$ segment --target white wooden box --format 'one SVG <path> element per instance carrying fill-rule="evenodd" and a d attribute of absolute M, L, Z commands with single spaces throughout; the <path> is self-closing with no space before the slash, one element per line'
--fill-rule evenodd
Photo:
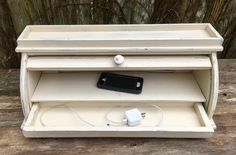
<path fill-rule="evenodd" d="M 155 25 L 41 25 L 27 26 L 18 39 L 16 51 L 22 53 L 20 83 L 21 101 L 25 118 L 22 127 L 23 132 L 26 137 L 168 137 L 191 138 L 203 138 L 210 137 L 214 131 L 215 125 L 212 117 L 216 108 L 219 82 L 216 52 L 223 50 L 222 44 L 223 39 L 210 24 L 159 24 Z M 95 86 L 100 73 L 105 71 L 144 77 L 143 92 L 138 95 L 99 89 Z M 115 109 L 114 119 L 118 119 L 126 107 L 137 107 L 150 115 L 140 125 L 133 127 L 123 126 L 107 126 L 107 121 L 103 118 L 109 109 Z M 155 127 L 155 123 L 160 117 L 160 113 L 149 106 L 151 105 L 159 106 L 163 112 L 162 123 Z M 121 65 L 114 64 L 114 56 L 118 54 L 124 56 L 125 60 Z M 77 117 L 83 117 L 90 125 Z"/>

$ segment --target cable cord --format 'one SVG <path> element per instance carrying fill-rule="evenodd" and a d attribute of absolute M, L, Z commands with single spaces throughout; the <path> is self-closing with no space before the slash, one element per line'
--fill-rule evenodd
<path fill-rule="evenodd" d="M 42 118 L 44 114 L 56 108 L 61 106 L 67 108 L 75 114 L 78 119 L 79 117 L 79 120 L 88 125 L 94 127 L 95 125 L 89 122 L 84 119 L 83 120 L 83 116 L 82 118 L 81 115 L 76 111 L 70 107 L 64 104 L 59 104 L 61 105 L 58 105 L 51 107 L 43 112 L 42 113 L 40 116 L 40 121 L 41 125 L 45 127 L 46 126 L 47 126 L 43 120 Z"/>
<path fill-rule="evenodd" d="M 86 124 L 90 126 L 95 127 L 95 125 L 91 123 L 90 122 L 85 120 L 79 113 L 79 112 L 76 111 L 70 107 L 67 107 L 72 111 L 73 111 L 80 120 Z"/>
<path fill-rule="evenodd" d="M 64 105 L 59 105 L 53 106 L 47 109 L 41 113 L 39 120 L 42 126 L 45 126 L 43 127 L 48 126 L 44 123 L 43 119 L 43 115 L 44 117 L 45 113 L 47 113 L 52 110 L 58 107 L 63 106 L 65 105 L 63 104 Z"/>
<path fill-rule="evenodd" d="M 110 109 L 105 115 L 105 119 L 109 122 L 108 123 L 107 125 L 111 126 L 109 125 L 116 126 L 120 126 L 127 125 L 127 119 L 124 118 L 122 121 L 115 121 L 111 119 L 110 119 L 109 115 L 116 109 L 114 108 Z M 164 113 L 163 111 L 159 106 L 152 104 L 148 106 L 151 106 L 157 109 L 161 112 L 161 116 L 157 124 L 153 126 L 158 126 L 160 125 L 162 121 L 164 116 L 163 117 Z M 145 127 L 154 127 L 152 126 L 142 126 Z M 126 108 L 127 106 L 122 106 L 124 107 Z M 119 107 L 123 107 L 121 106 L 119 106 Z"/>
<path fill-rule="evenodd" d="M 81 116 L 79 113 L 79 112 L 76 111 L 72 108 L 64 104 L 60 104 L 60 105 L 53 106 L 46 110 L 42 112 L 39 119 L 41 124 L 43 127 L 47 126 L 44 121 L 43 118 L 44 115 L 50 111 L 55 109 L 56 108 L 61 106 L 67 108 L 74 113 L 77 117 L 81 121 L 87 125 L 94 127 L 97 127 L 94 124 L 88 121 L 82 117 Z M 124 116 L 124 119 L 121 121 L 115 121 L 111 119 L 110 119 L 109 115 L 117 108 L 129 108 L 126 106 L 117 106 L 113 108 L 111 108 L 107 113 L 106 111 L 105 118 L 106 119 L 108 123 L 107 122 L 107 126 L 120 126 L 127 125 L 127 120 Z M 164 112 L 163 111 L 159 106 L 152 104 L 150 105 L 148 105 L 154 107 L 160 111 L 161 113 L 161 117 L 156 125 L 152 126 L 144 126 L 146 127 L 150 127 L 159 126 L 161 123 L 163 119 Z"/>
<path fill-rule="evenodd" d="M 114 126 L 118 126 L 127 125 L 127 121 L 124 117 L 122 121 L 113 121 L 113 120 L 109 118 L 109 116 L 115 109 L 116 108 L 122 108 L 122 106 L 117 106 L 117 107 L 109 109 L 105 115 L 105 119 L 106 119 L 108 123 L 107 122 L 107 126 L 111 125 Z"/>

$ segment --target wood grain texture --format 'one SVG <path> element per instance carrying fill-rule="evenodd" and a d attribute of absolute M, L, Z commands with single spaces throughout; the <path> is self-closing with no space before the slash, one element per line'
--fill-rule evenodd
<path fill-rule="evenodd" d="M 17 155 L 30 154 L 35 154 L 39 155 L 56 154 L 62 155 L 67 154 L 132 154 L 143 154 L 214 154 L 219 155 L 223 154 L 232 155 L 236 154 L 236 77 L 236 60 L 220 60 L 219 64 L 220 72 L 220 86 L 218 103 L 214 117 L 213 117 L 217 126 L 217 129 L 212 138 L 206 139 L 162 139 L 136 138 L 132 139 L 128 138 L 94 138 L 80 139 L 76 138 L 68 139 L 28 139 L 24 138 L 20 129 L 21 122 L 23 121 L 23 115 L 21 109 L 19 94 L 19 70 L 0 70 L 0 79 L 1 83 L 0 88 L 0 146 L 0 155 L 17 154 Z"/>
<path fill-rule="evenodd" d="M 0 68 L 15 68 L 19 66 L 19 60 L 17 55 L 14 50 L 16 46 L 16 37 L 14 27 L 12 22 L 11 17 L 7 3 L 5 0 L 1 1 L 0 2 Z"/>

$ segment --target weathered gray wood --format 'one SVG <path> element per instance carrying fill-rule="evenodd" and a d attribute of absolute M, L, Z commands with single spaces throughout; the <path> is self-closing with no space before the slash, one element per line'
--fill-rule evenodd
<path fill-rule="evenodd" d="M 217 129 L 212 138 L 206 139 L 159 139 L 137 138 L 133 139 L 123 138 L 96 138 L 80 139 L 76 138 L 68 139 L 28 139 L 24 138 L 21 132 L 20 127 L 23 117 L 21 110 L 21 108 L 18 88 L 19 82 L 19 70 L 0 70 L 0 79 L 1 83 L 0 88 L 0 155 L 11 154 L 38 154 L 36 155 L 45 154 L 57 154 L 61 155 L 68 154 L 119 154 L 117 155 L 126 154 L 143 154 L 147 155 L 152 154 L 212 154 L 216 155 L 229 154 L 236 155 L 236 77 L 236 60 L 220 60 L 219 64 L 220 70 L 220 91 L 218 103 L 214 119 L 217 126 Z"/>
<path fill-rule="evenodd" d="M 0 68 L 15 68 L 19 66 L 19 60 L 15 51 L 16 41 L 15 43 L 16 37 L 15 32 L 11 18 L 9 10 L 9 8 L 6 1 L 4 0 L 3 1 L 1 0 L 0 3 Z"/>

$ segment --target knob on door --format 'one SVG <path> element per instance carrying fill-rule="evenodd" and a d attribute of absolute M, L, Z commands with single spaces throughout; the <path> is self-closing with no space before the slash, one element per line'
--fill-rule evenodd
<path fill-rule="evenodd" d="M 116 55 L 114 58 L 114 62 L 118 65 L 120 65 L 124 63 L 124 57 L 121 55 Z"/>

